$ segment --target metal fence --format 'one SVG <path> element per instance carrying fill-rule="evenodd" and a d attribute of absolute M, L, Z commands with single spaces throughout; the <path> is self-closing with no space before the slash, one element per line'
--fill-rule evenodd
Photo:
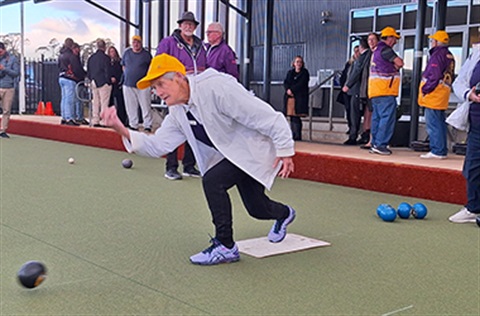
<path fill-rule="evenodd" d="M 36 110 L 39 102 L 51 102 L 54 112 L 58 115 L 60 115 L 60 107 L 61 93 L 58 81 L 58 69 L 57 60 L 44 59 L 43 57 L 39 59 L 25 59 L 25 110 L 24 114 L 33 114 Z M 16 94 L 12 108 L 12 114 L 19 114 L 19 94 L 18 83 L 16 89 Z"/>

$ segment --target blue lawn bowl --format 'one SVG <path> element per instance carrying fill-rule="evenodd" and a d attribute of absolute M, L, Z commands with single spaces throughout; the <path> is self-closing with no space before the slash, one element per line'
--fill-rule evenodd
<path fill-rule="evenodd" d="M 417 219 L 424 219 L 426 216 L 428 211 L 426 206 L 424 204 L 420 203 L 415 203 L 412 207 L 412 215 Z"/>
<path fill-rule="evenodd" d="M 392 206 L 388 205 L 389 204 L 380 204 L 377 208 L 376 210 L 377 216 L 381 217 L 380 216 L 380 212 L 383 212 L 384 209 Z"/>
<path fill-rule="evenodd" d="M 381 207 L 382 206 L 379 207 L 380 209 L 377 208 L 377 213 L 380 218 L 384 221 L 388 222 L 392 222 L 396 219 L 397 215 L 397 213 L 395 209 L 389 205 L 388 205 Z"/>
<path fill-rule="evenodd" d="M 477 216 L 476 218 L 476 222 L 479 227 L 480 227 L 480 216 Z"/>
<path fill-rule="evenodd" d="M 409 203 L 403 202 L 401 203 L 400 203 L 397 209 L 397 213 L 400 218 L 404 219 L 408 219 L 410 216 L 412 212 L 412 207 Z"/>

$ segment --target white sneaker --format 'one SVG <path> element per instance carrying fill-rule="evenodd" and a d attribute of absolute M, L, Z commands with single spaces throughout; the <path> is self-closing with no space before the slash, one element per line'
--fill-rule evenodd
<path fill-rule="evenodd" d="M 424 154 L 420 155 L 420 158 L 427 159 L 445 159 L 448 157 L 445 155 L 437 155 L 431 152 L 426 153 L 428 154 Z"/>
<path fill-rule="evenodd" d="M 463 207 L 460 211 L 449 217 L 449 221 L 453 222 L 454 223 L 475 223 L 477 214 L 468 211 L 467 207 Z"/>

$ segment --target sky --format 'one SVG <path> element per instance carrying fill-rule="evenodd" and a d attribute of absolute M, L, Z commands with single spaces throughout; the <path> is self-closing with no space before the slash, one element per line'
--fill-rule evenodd
<path fill-rule="evenodd" d="M 41 46 L 47 46 L 50 40 L 54 38 L 63 43 L 65 38 L 70 37 L 80 44 L 91 42 L 99 38 L 110 38 L 114 44 L 118 47 L 120 43 L 120 22 L 114 17 L 81 0 L 55 0 L 35 4 L 32 0 L 24 2 L 24 26 L 26 43 L 25 48 L 25 53 L 26 57 L 40 57 L 40 53 L 34 51 Z M 21 33 L 20 16 L 20 4 L 0 6 L 0 35 L 5 35 L 11 33 Z M 97 3 L 119 14 L 119 0 L 96 0 Z"/>

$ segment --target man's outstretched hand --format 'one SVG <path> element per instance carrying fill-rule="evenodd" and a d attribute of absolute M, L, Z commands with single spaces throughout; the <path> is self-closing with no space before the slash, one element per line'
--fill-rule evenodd
<path fill-rule="evenodd" d="M 123 125 L 118 117 L 116 112 L 116 108 L 113 106 L 108 108 L 104 109 L 100 115 L 100 116 L 105 126 L 110 127 L 115 130 L 118 134 L 125 137 L 130 140 L 130 134 L 127 128 Z"/>

